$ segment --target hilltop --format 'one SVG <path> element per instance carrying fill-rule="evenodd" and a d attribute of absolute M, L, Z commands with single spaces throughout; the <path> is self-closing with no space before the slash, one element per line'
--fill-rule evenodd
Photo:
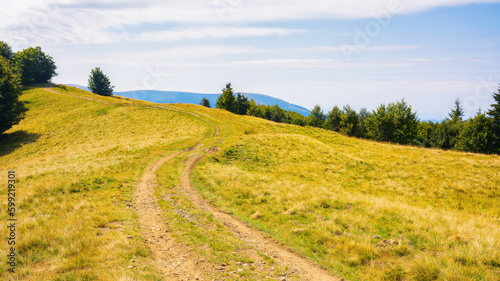
<path fill-rule="evenodd" d="M 113 94 L 120 96 L 157 103 L 181 103 L 194 104 L 198 105 L 203 98 L 207 98 L 213 107 L 215 106 L 217 99 L 221 94 L 205 94 L 189 92 L 173 91 L 140 90 L 133 91 L 117 92 Z M 285 110 L 292 111 L 302 114 L 304 116 L 308 116 L 311 112 L 305 108 L 268 95 L 251 93 L 241 93 L 250 99 L 253 99 L 257 104 L 266 105 L 276 105 L 276 104 Z M 68 84 L 68 86 L 76 87 L 88 91 L 88 87 L 72 84 Z"/>
<path fill-rule="evenodd" d="M 26 88 L 21 97 L 29 109 L 26 118 L 7 132 L 6 138 L 0 140 L 0 174 L 15 171 L 18 178 L 19 229 L 17 277 L 22 280 L 172 280 L 187 279 L 214 280 L 326 280 L 312 278 L 310 274 L 331 279 L 362 280 L 500 280 L 500 157 L 397 145 L 352 138 L 327 130 L 276 123 L 253 117 L 236 115 L 220 110 L 189 104 L 158 104 L 120 97 L 102 97 L 68 86 Z M 6 208 L 7 190 L 2 188 L 0 208 Z M 6 264 L 0 265 L 0 276 L 7 279 Z M 0 255 L 6 256 L 6 247 L 0 247 Z M 2 212 L 1 219 L 6 221 L 8 215 Z"/>

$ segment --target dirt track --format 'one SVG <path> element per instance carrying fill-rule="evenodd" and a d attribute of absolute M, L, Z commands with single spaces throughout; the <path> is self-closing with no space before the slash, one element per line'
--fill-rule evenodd
<path fill-rule="evenodd" d="M 181 187 L 188 198 L 201 210 L 212 213 L 215 217 L 222 221 L 239 239 L 252 246 L 262 252 L 271 255 L 277 263 L 290 268 L 294 272 L 305 280 L 341 280 L 332 276 L 325 270 L 313 264 L 308 260 L 292 252 L 261 234 L 260 232 L 250 227 L 226 213 L 209 204 L 195 189 L 192 184 L 190 178 L 190 174 L 195 165 L 203 156 L 191 156 L 187 161 L 181 179 Z"/>
<path fill-rule="evenodd" d="M 163 273 L 165 280 L 207 280 L 205 277 L 212 275 L 213 268 L 207 267 L 199 266 L 196 258 L 192 254 L 189 248 L 174 241 L 168 232 L 168 226 L 163 219 L 161 215 L 161 211 L 154 193 L 156 185 L 156 171 L 167 161 L 181 154 L 183 152 L 177 152 L 155 162 L 148 167 L 139 182 L 136 186 L 134 195 L 135 203 L 135 207 L 139 215 L 139 222 L 141 226 L 142 235 L 155 257 L 157 268 L 160 268 Z"/>
<path fill-rule="evenodd" d="M 212 277 L 217 276 L 216 268 L 199 264 L 199 258 L 186 246 L 180 243 L 176 243 L 169 233 L 169 227 L 162 217 L 160 208 L 157 203 L 157 199 L 155 195 L 156 183 L 156 171 L 165 163 L 183 153 L 190 153 L 180 179 L 182 192 L 200 209 L 211 213 L 228 227 L 236 237 L 252 247 L 254 249 L 244 253 L 256 260 L 260 259 L 258 251 L 273 257 L 277 264 L 289 268 L 288 272 L 304 280 L 324 281 L 341 279 L 333 276 L 325 270 L 266 237 L 258 231 L 211 205 L 195 190 L 190 179 L 190 175 L 197 162 L 208 153 L 218 151 L 214 149 L 203 152 L 198 151 L 203 145 L 199 144 L 184 151 L 178 151 L 155 162 L 148 166 L 140 180 L 136 185 L 134 195 L 135 207 L 138 212 L 142 235 L 155 257 L 157 267 L 162 271 L 165 280 L 219 280 Z M 167 109 L 187 113 L 202 119 L 200 115 L 164 106 L 148 106 L 150 107 Z M 103 103 L 107 103 L 90 98 L 58 92 L 53 89 L 48 89 L 53 92 L 87 99 Z M 219 134 L 219 128 L 214 126 L 216 130 L 212 138 L 217 138 Z M 279 280 L 287 280 L 285 275 Z M 134 240 L 139 237 L 129 237 Z"/>
<path fill-rule="evenodd" d="M 182 153 L 177 152 L 150 165 L 146 170 L 141 180 L 136 187 L 135 197 L 136 207 L 138 211 L 143 234 L 155 256 L 159 266 L 163 272 L 166 280 L 208 280 L 214 276 L 215 270 L 210 267 L 204 267 L 197 265 L 198 258 L 194 257 L 186 246 L 173 242 L 172 238 L 164 231 L 169 227 L 161 220 L 160 210 L 156 203 L 154 193 L 156 178 L 155 172 L 164 163 Z M 196 191 L 191 182 L 190 175 L 197 162 L 205 156 L 199 152 L 201 144 L 187 150 L 191 154 L 185 162 L 185 166 L 180 181 L 182 191 L 195 206 L 203 211 L 211 213 L 228 227 L 238 239 L 252 246 L 253 250 L 244 253 L 256 260 L 260 259 L 258 251 L 273 257 L 277 264 L 289 268 L 289 272 L 303 280 L 341 280 L 331 275 L 325 270 L 266 237 L 258 231 L 211 205 Z M 219 131 L 217 127 L 214 137 L 218 136 Z M 285 276 L 280 280 L 287 280 Z"/>

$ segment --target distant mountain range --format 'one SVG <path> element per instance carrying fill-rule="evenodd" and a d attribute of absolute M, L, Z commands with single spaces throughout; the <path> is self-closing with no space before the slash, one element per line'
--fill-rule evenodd
<path fill-rule="evenodd" d="M 214 107 L 217 99 L 221 94 L 203 94 L 190 92 L 168 91 L 142 90 L 138 90 L 136 91 L 114 92 L 114 95 L 116 95 L 141 100 L 158 103 L 180 103 L 199 104 L 202 98 L 207 98 L 210 102 L 211 106 Z M 309 109 L 287 102 L 283 100 L 266 95 L 251 93 L 241 93 L 250 99 L 253 99 L 257 104 L 268 105 L 277 105 L 286 110 L 297 112 L 307 117 L 310 113 Z M 89 91 L 88 88 L 80 85 L 72 84 L 68 84 L 66 85 Z"/>

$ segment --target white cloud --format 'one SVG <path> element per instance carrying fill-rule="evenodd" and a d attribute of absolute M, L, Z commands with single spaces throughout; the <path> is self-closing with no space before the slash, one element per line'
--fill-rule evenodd
<path fill-rule="evenodd" d="M 298 68 L 302 67 L 313 68 L 340 68 L 344 69 L 349 68 L 363 69 L 376 68 L 388 68 L 411 67 L 413 64 L 399 63 L 383 63 L 375 62 L 371 63 L 369 62 L 365 63 L 343 62 L 332 60 L 301 59 L 269 59 L 267 60 L 254 60 L 242 61 L 234 62 L 234 64 L 242 66 L 253 66 L 280 67 L 291 67 Z"/>
<path fill-rule="evenodd" d="M 25 45 L 35 40 L 47 44 L 114 42 L 118 40 L 125 40 L 135 37 L 128 34 L 121 34 L 118 29 L 130 26 L 139 27 L 146 24 L 221 25 L 234 25 L 301 20 L 343 18 L 371 18 L 383 12 L 409 14 L 443 6 L 453 6 L 474 3 L 498 3 L 500 0 L 422 0 L 418 1 L 408 0 L 353 0 L 349 1 L 315 0 L 306 1 L 300 0 L 217 0 L 213 1 L 199 0 L 182 1 L 174 0 L 162 1 L 158 0 L 128 1 L 111 0 L 90 2 L 82 0 L 48 0 L 42 1 L 34 0 L 12 1 L 0 0 L 2 8 L 0 12 L 0 32 L 4 40 L 14 41 L 13 45 Z M 298 31 L 273 28 L 244 28 L 228 27 L 218 30 L 215 26 L 197 30 L 193 29 L 160 31 L 153 31 L 141 34 L 138 38 L 156 40 L 160 38 L 179 40 L 205 38 L 226 38 L 230 36 L 256 36 L 287 35 Z"/>
<path fill-rule="evenodd" d="M 186 67 L 200 67 L 201 65 L 214 64 L 206 59 L 231 55 L 237 55 L 253 53 L 266 52 L 264 50 L 257 48 L 234 45 L 185 45 L 180 47 L 164 48 L 149 51 L 127 52 L 93 53 L 90 56 L 74 56 L 64 58 L 64 65 L 71 65 L 98 64 L 123 65 L 148 65 L 160 63 L 171 66 Z"/>
<path fill-rule="evenodd" d="M 419 49 L 419 46 L 409 45 L 390 45 L 368 46 L 344 45 L 340 46 L 318 46 L 314 47 L 304 48 L 297 49 L 297 51 L 306 52 L 320 52 L 343 51 L 350 51 L 354 50 L 361 51 L 367 51 L 371 50 L 376 51 L 385 51 L 408 50 L 412 50 Z"/>
<path fill-rule="evenodd" d="M 282 36 L 304 32 L 304 30 L 279 28 L 248 27 L 225 27 L 212 26 L 208 27 L 196 27 L 168 30 L 147 32 L 141 33 L 135 36 L 130 34 L 131 37 L 135 37 L 135 40 L 142 41 L 148 41 L 152 42 L 159 41 L 178 41 L 199 39 L 208 38 L 221 39 L 235 37 L 252 37 L 271 36 L 275 35 Z"/>

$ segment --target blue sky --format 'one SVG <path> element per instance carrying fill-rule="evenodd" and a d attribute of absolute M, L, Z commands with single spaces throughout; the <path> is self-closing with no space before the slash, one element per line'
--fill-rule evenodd
<path fill-rule="evenodd" d="M 450 110 L 456 98 L 460 98 L 469 117 L 494 102 L 491 95 L 498 87 L 500 80 L 500 0 L 373 0 L 329 1 L 325 0 L 303 1 L 257 0 L 123 1 L 44 0 L 8 1 L 0 0 L 3 8 L 0 12 L 0 39 L 10 44 L 16 52 L 30 46 L 40 46 L 55 59 L 59 74 L 53 82 L 86 85 L 90 70 L 99 65 L 108 75 L 118 91 L 142 89 L 188 91 L 216 94 L 230 81 L 236 91 L 268 94 L 308 108 L 318 104 L 328 111 L 335 105 L 350 105 L 356 109 L 363 107 L 372 110 L 382 103 L 394 102 L 404 98 L 419 114 L 422 119 L 443 119 Z"/>

